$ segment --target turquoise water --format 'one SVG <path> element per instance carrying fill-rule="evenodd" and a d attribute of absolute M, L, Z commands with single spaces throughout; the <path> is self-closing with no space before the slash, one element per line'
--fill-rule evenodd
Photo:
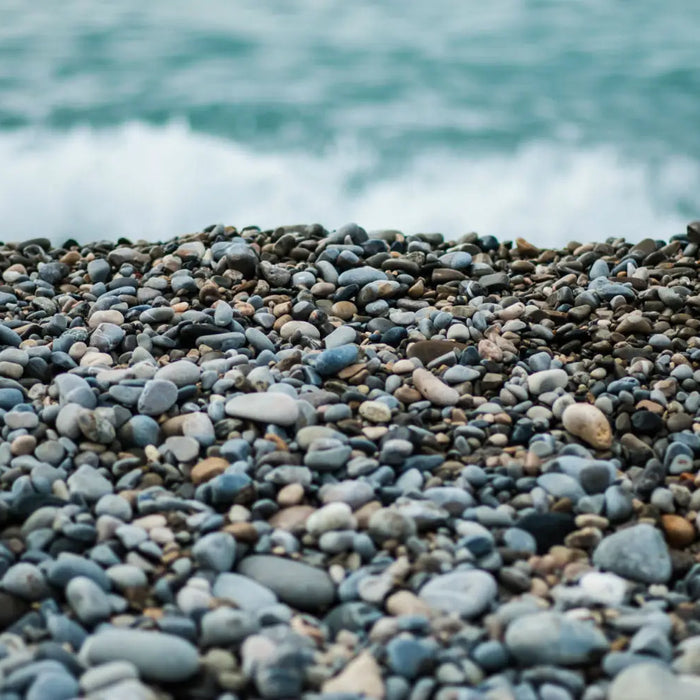
<path fill-rule="evenodd" d="M 473 230 L 506 238 L 521 235 L 542 245 L 615 236 L 668 238 L 700 215 L 700 45 L 696 32 L 700 11 L 694 0 L 655 2 L 521 0 L 400 2 L 282 0 L 270 2 L 126 0 L 113 4 L 66 0 L 61 4 L 4 0 L 0 12 L 0 213 L 5 241 L 40 232 L 55 238 L 168 237 L 220 221 L 243 226 L 320 221 L 331 228 L 353 219 L 368 227 L 392 226 L 410 232 L 439 230 L 451 237 Z"/>

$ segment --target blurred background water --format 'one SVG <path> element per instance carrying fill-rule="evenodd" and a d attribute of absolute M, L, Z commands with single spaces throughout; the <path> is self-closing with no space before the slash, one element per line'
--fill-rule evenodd
<path fill-rule="evenodd" d="M 267 0 L 207 0 L 122 0 L 118 3 L 2 0 L 0 16 L 0 240 L 14 240 L 36 235 L 87 240 L 120 237 L 162 239 L 221 221 L 239 226 L 321 222 L 330 229 L 353 219 L 368 228 L 388 226 L 410 232 L 439 230 L 451 238 L 472 230 L 505 238 L 520 236 L 547 245 L 612 236 L 669 238 L 700 212 L 700 51 L 695 0 L 652 1 L 472 0 Z"/>

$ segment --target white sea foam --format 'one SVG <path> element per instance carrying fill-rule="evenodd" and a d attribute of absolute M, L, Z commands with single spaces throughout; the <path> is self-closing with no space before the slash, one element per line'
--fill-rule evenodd
<path fill-rule="evenodd" d="M 69 236 L 82 241 L 118 237 L 163 239 L 221 221 L 241 227 L 252 224 L 269 227 L 290 223 L 319 222 L 331 229 L 352 219 L 368 228 L 391 227 L 408 231 L 441 231 L 451 238 L 470 230 L 505 238 L 523 236 L 540 245 L 557 245 L 572 240 L 598 240 L 613 236 L 666 238 L 683 230 L 687 217 L 681 212 L 700 190 L 700 166 L 678 157 L 659 162 L 625 159 L 605 145 L 591 149 L 547 143 L 531 143 L 512 153 L 475 153 L 471 155 L 437 152 L 420 155 L 388 177 L 372 176 L 378 158 L 360 147 L 340 146 L 319 156 L 298 152 L 260 152 L 242 144 L 197 133 L 181 122 L 159 127 L 131 123 L 109 130 L 80 129 L 64 132 L 22 130 L 0 134 L 0 217 L 3 241 L 44 234 L 59 243 Z"/>

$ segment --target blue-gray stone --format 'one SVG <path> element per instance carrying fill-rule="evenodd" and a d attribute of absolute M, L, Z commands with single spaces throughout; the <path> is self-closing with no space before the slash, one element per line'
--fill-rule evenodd
<path fill-rule="evenodd" d="M 610 273 L 610 269 L 606 261 L 602 259 L 598 259 L 593 262 L 589 272 L 589 277 L 591 281 L 598 278 L 607 278 Z"/>
<path fill-rule="evenodd" d="M 385 273 L 373 267 L 366 266 L 347 270 L 338 276 L 338 286 L 345 286 L 355 284 L 362 286 L 371 282 L 388 279 Z"/>
<path fill-rule="evenodd" d="M 515 619 L 508 627 L 505 637 L 505 643 L 508 650 L 519 663 L 529 666 L 540 664 L 548 664 L 566 666 L 585 664 L 599 657 L 608 650 L 609 644 L 604 634 L 591 623 L 567 617 L 560 613 L 547 611 L 524 615 Z"/>
<path fill-rule="evenodd" d="M 192 554 L 195 561 L 199 567 L 206 569 L 223 572 L 231 569 L 235 560 L 236 552 L 236 542 L 233 536 L 225 532 L 212 532 L 202 537 L 197 541 L 192 549 Z"/>
<path fill-rule="evenodd" d="M 322 610 L 328 607 L 335 597 L 335 586 L 326 571 L 301 562 L 270 555 L 254 555 L 244 558 L 238 566 L 238 573 L 251 578 L 274 592 L 280 600 L 298 609 L 312 612 Z"/>
<path fill-rule="evenodd" d="M 138 401 L 138 409 L 139 413 L 151 416 L 159 415 L 167 411 L 176 403 L 178 394 L 177 387 L 173 382 L 166 380 L 149 380 L 145 385 Z"/>
<path fill-rule="evenodd" d="M 252 612 L 225 607 L 221 607 L 204 614 L 201 621 L 201 643 L 206 646 L 226 646 L 238 644 L 251 634 L 255 634 L 259 629 L 258 621 Z"/>
<path fill-rule="evenodd" d="M 644 583 L 666 583 L 670 579 L 672 571 L 671 557 L 661 532 L 649 524 L 639 524 L 616 532 L 604 538 L 596 548 L 593 555 L 593 564 L 604 570 L 610 571 L 626 578 Z"/>
<path fill-rule="evenodd" d="M 76 679 L 72 677 L 69 673 L 57 671 L 46 671 L 37 676 L 29 688 L 25 696 L 25 700 L 71 700 L 79 695 L 79 685 Z"/>
<path fill-rule="evenodd" d="M 566 474 L 550 472 L 537 477 L 537 483 L 549 493 L 557 498 L 568 498 L 574 502 L 576 502 L 586 494 L 583 489 L 576 479 Z"/>
<path fill-rule="evenodd" d="M 159 425 L 152 417 L 145 415 L 135 415 L 128 420 L 119 430 L 119 436 L 126 446 L 131 446 L 144 447 L 148 445 L 156 445 L 160 444 L 160 437 L 161 433 Z"/>
<path fill-rule="evenodd" d="M 22 339 L 16 332 L 6 326 L 2 323 L 0 323 L 0 346 L 8 346 L 19 347 Z"/>
<path fill-rule="evenodd" d="M 329 376 L 335 374 L 344 368 L 354 363 L 358 357 L 358 346 L 351 344 L 343 345 L 325 350 L 316 357 L 315 368 L 318 373 L 324 376 Z"/>
<path fill-rule="evenodd" d="M 386 645 L 387 661 L 392 671 L 408 679 L 413 679 L 430 670 L 433 664 L 436 650 L 435 646 L 427 641 L 410 638 L 397 637 L 393 639 Z"/>
<path fill-rule="evenodd" d="M 221 573 L 217 577 L 212 588 L 215 597 L 232 602 L 238 608 L 242 610 L 255 611 L 268 607 L 277 603 L 277 596 L 271 589 L 246 576 L 235 573 Z"/>
<path fill-rule="evenodd" d="M 103 258 L 97 258 L 89 262 L 87 266 L 87 273 L 93 283 L 98 282 L 107 282 L 111 274 L 111 267 L 108 261 Z"/>
<path fill-rule="evenodd" d="M 93 666 L 119 660 L 129 661 L 137 667 L 142 677 L 148 680 L 175 683 L 186 680 L 194 675 L 199 667 L 199 657 L 197 648 L 184 639 L 171 634 L 135 629 L 106 628 L 87 639 L 80 651 L 80 659 L 88 665 Z"/>

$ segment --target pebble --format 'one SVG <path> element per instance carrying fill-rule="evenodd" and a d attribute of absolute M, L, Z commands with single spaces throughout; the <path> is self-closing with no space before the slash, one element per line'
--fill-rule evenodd
<path fill-rule="evenodd" d="M 88 638 L 80 650 L 80 659 L 89 667 L 116 661 L 125 661 L 134 665 L 142 677 L 148 680 L 172 683 L 185 681 L 196 673 L 199 667 L 199 660 L 196 647 L 184 639 L 175 635 L 145 630 L 112 628 L 102 630 Z"/>
<path fill-rule="evenodd" d="M 448 406 L 455 405 L 459 399 L 459 393 L 454 389 L 449 387 L 433 374 L 424 369 L 418 368 L 413 371 L 412 376 L 413 382 L 416 388 L 424 398 L 437 406 Z"/>
<path fill-rule="evenodd" d="M 227 415 L 234 417 L 286 426 L 293 424 L 298 420 L 299 410 L 297 403 L 292 397 L 278 393 L 255 393 L 257 394 L 241 395 L 233 398 L 226 402 L 225 410 Z"/>
<path fill-rule="evenodd" d="M 508 626 L 505 637 L 505 643 L 508 650 L 519 663 L 530 666 L 538 664 L 551 664 L 557 666 L 574 666 L 586 663 L 599 657 L 608 650 L 609 644 L 603 633 L 591 623 L 566 616 L 560 613 L 546 611 L 520 616 Z"/>
<path fill-rule="evenodd" d="M 449 573 L 438 576 L 429 581 L 419 592 L 419 596 L 430 608 L 445 612 L 455 612 L 467 619 L 478 617 L 486 611 L 496 597 L 497 593 L 497 585 L 492 576 L 486 572 L 478 570 L 468 570 Z"/>
<path fill-rule="evenodd" d="M 301 562 L 269 555 L 255 555 L 244 558 L 238 566 L 238 573 L 251 578 L 258 583 L 270 589 L 284 602 L 302 610 L 313 611 L 323 610 L 329 606 L 335 597 L 335 587 L 330 577 L 325 571 Z"/>
<path fill-rule="evenodd" d="M 638 524 L 609 535 L 602 540 L 593 553 L 593 562 L 596 566 L 629 579 L 646 583 L 665 583 L 670 579 L 672 570 L 671 559 L 665 542 L 659 530 L 648 524 Z"/>
<path fill-rule="evenodd" d="M 582 404 L 576 403 L 567 407 L 562 414 L 562 422 L 566 430 L 573 435 L 577 436 L 596 449 L 605 450 L 611 447 L 613 439 L 612 431 L 609 422 L 601 410 L 590 404 Z"/>

